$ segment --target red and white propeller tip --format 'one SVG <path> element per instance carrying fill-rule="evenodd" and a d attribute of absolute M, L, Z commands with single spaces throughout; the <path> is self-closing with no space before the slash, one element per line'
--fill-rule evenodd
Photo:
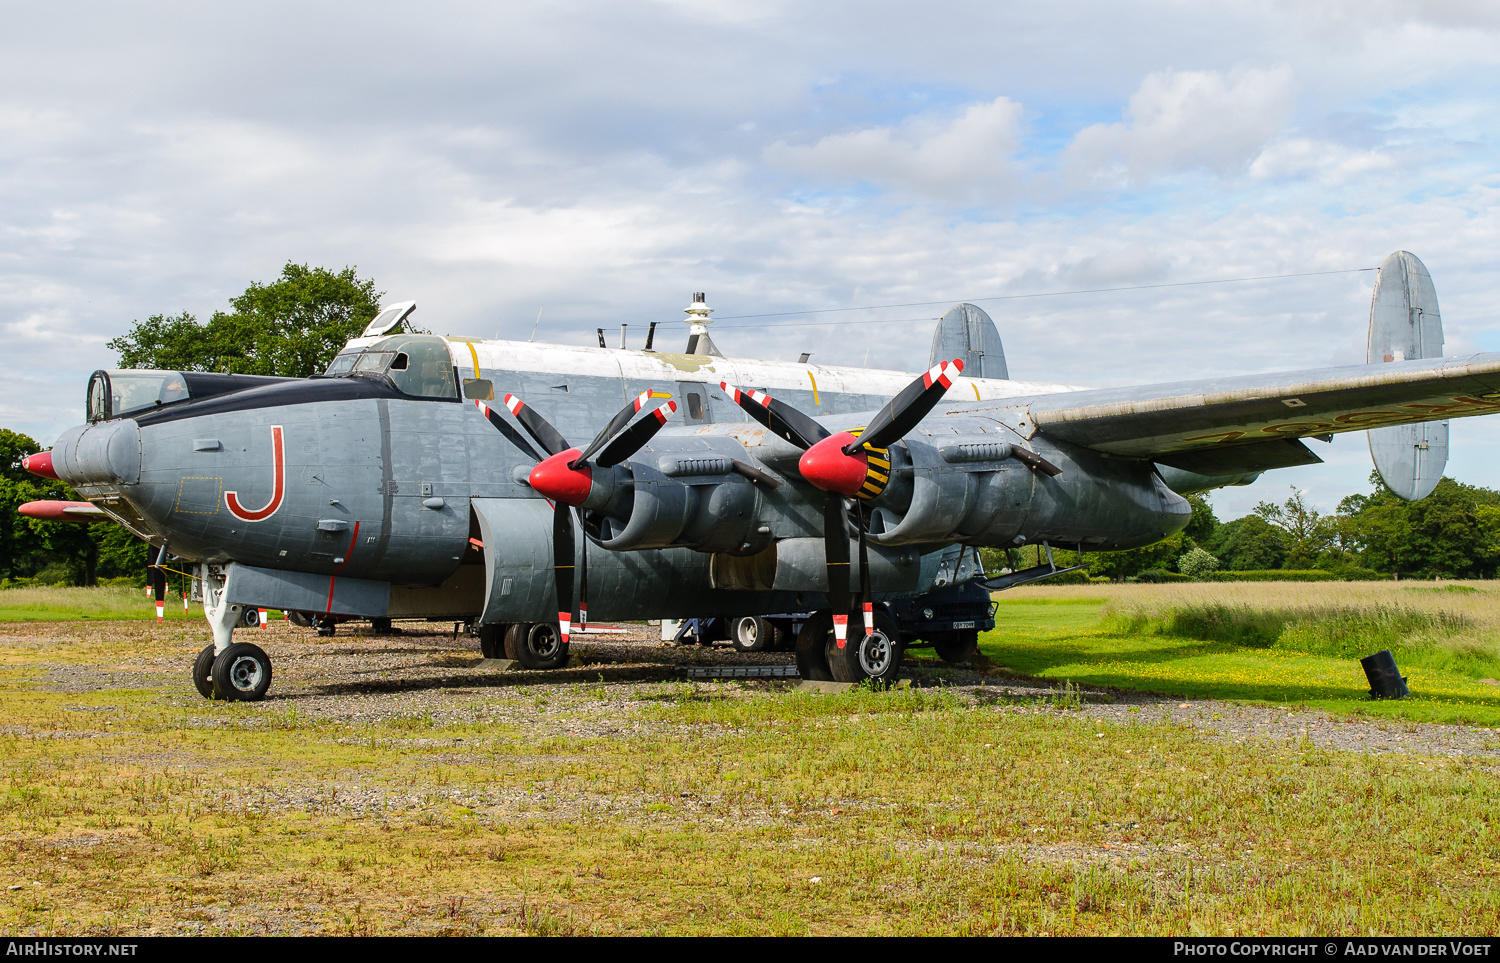
<path fill-rule="evenodd" d="M 771 399 L 767 393 L 754 390 L 743 390 L 724 382 L 720 382 L 720 386 L 731 398 L 736 405 L 741 404 L 743 399 L 748 399 L 763 407 L 769 407 Z"/>
<path fill-rule="evenodd" d="M 962 373 L 964 365 L 962 359 L 955 359 L 951 361 L 942 363 L 934 366 L 924 374 L 924 387 L 929 388 L 935 383 L 940 383 L 944 389 L 950 388 L 954 379 Z"/>

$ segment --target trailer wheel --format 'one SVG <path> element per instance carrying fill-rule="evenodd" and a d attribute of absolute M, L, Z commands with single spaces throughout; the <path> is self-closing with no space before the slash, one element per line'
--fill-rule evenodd
<path fill-rule="evenodd" d="M 893 621 L 884 611 L 878 609 L 874 612 L 873 631 L 869 636 L 865 634 L 861 615 L 851 617 L 845 645 L 841 650 L 831 636 L 826 643 L 826 657 L 835 681 L 856 683 L 867 681 L 888 685 L 896 680 L 902 656 L 902 647 L 898 631 Z"/>
<path fill-rule="evenodd" d="M 737 652 L 751 652 L 766 651 L 772 649 L 776 641 L 776 631 L 773 625 L 764 618 L 756 616 L 745 616 L 734 619 L 731 624 L 731 644 Z"/>
<path fill-rule="evenodd" d="M 961 664 L 967 662 L 977 651 L 978 630 L 960 630 L 955 632 L 945 633 L 933 640 L 933 646 L 938 656 L 944 661 L 951 664 Z"/>
<path fill-rule="evenodd" d="M 820 612 L 808 619 L 797 634 L 795 647 L 797 664 L 800 677 L 806 681 L 835 681 L 828 663 L 826 652 L 828 640 L 832 637 L 833 625 L 831 615 L 826 612 Z"/>

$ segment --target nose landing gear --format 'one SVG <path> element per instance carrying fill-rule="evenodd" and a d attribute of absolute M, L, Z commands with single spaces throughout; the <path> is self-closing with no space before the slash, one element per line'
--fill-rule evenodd
<path fill-rule="evenodd" d="M 228 603 L 227 586 L 234 569 L 231 565 L 221 578 L 214 576 L 207 566 L 202 566 L 204 593 L 204 611 L 215 640 L 202 650 L 193 662 L 192 675 L 195 688 L 205 698 L 227 701 L 258 701 L 265 696 L 272 679 L 271 660 L 261 648 L 251 643 L 233 643 L 232 636 L 237 625 L 246 624 L 246 607 Z"/>

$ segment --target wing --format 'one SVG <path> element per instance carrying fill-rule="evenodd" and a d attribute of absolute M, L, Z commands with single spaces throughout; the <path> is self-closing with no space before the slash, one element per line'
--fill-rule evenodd
<path fill-rule="evenodd" d="M 1118 456 L 1146 458 L 1209 475 L 1229 470 L 1258 470 L 1319 461 L 1296 439 L 1391 425 L 1449 419 L 1500 412 L 1500 352 L 1465 357 L 1359 365 L 1131 388 L 1087 390 L 1036 397 L 1030 404 L 1031 419 L 1044 435 Z"/>

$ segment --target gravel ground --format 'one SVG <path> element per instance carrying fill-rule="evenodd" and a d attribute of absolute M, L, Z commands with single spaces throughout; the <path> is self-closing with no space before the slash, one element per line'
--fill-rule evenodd
<path fill-rule="evenodd" d="M 626 634 L 575 638 L 570 667 L 550 672 L 480 670 L 476 640 L 420 623 L 387 637 L 344 626 L 333 639 L 319 639 L 311 631 L 278 624 L 263 630 L 241 630 L 236 639 L 258 641 L 272 654 L 275 677 L 269 697 L 232 724 L 273 724 L 279 712 L 357 723 L 429 716 L 433 722 L 485 722 L 511 738 L 539 740 L 554 737 L 604 738 L 663 732 L 660 724 L 633 720 L 634 710 L 686 685 L 727 698 L 790 689 L 797 679 L 687 680 L 687 668 L 795 664 L 790 652 L 738 653 L 725 646 L 679 646 L 658 641 L 655 626 L 630 626 Z M 1308 743 L 1331 750 L 1500 759 L 1500 734 L 1486 728 L 1339 718 L 1320 711 L 1240 705 L 1221 701 L 1171 699 L 1139 693 L 1082 689 L 1081 716 L 1119 724 L 1174 723 L 1234 742 Z M 169 704 L 194 705 L 199 701 L 187 678 L 187 667 L 170 658 L 146 658 L 130 664 L 93 665 L 52 662 L 45 657 L 48 647 L 86 629 L 55 624 L 9 625 L 0 630 L 0 645 L 30 649 L 36 656 L 21 667 L 39 671 L 34 687 L 53 692 L 80 693 L 111 689 L 157 689 Z M 968 699 L 1014 713 L 1049 712 L 1064 693 L 1044 681 L 961 667 L 947 667 L 918 649 L 902 671 L 917 687 L 943 686 Z M 83 716 L 72 737 L 98 736 L 110 713 L 75 707 Z M 450 740 L 429 740 L 435 750 L 473 751 Z"/>

